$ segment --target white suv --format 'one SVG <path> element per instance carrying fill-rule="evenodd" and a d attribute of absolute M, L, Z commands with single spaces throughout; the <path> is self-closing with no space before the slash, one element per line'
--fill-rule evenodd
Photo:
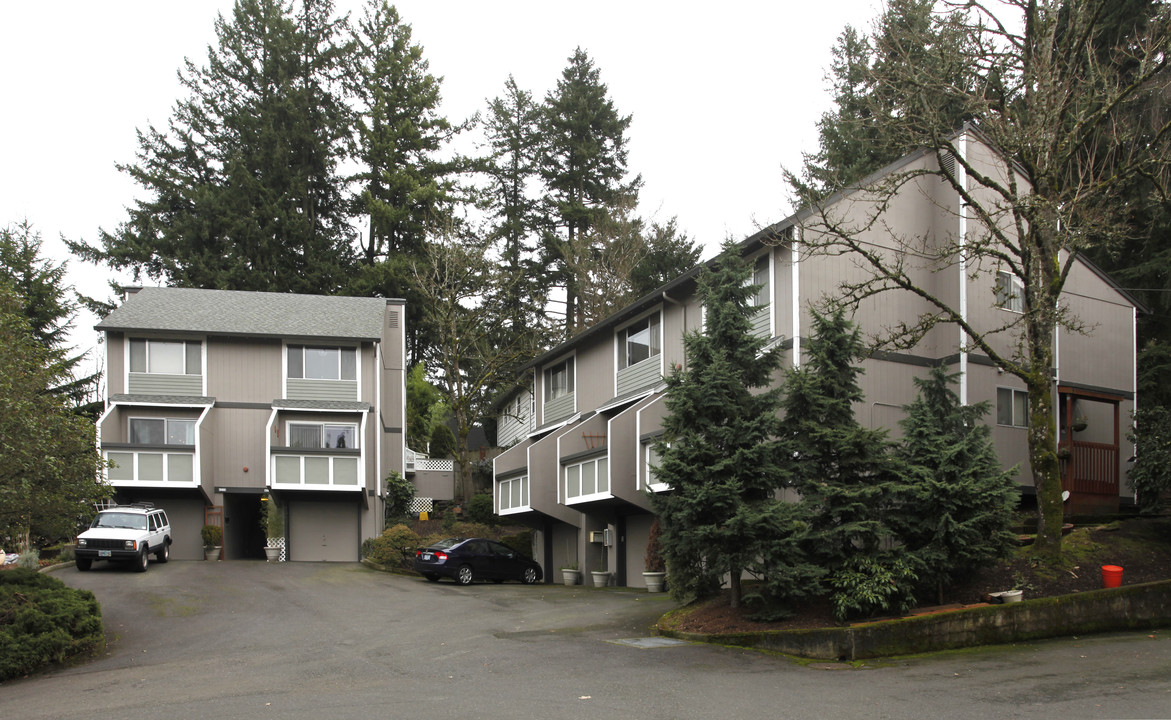
<path fill-rule="evenodd" d="M 172 541 L 169 521 L 164 510 L 156 508 L 151 503 L 137 503 L 126 506 L 116 506 L 101 510 L 88 529 L 78 536 L 74 562 L 79 571 L 89 571 L 94 560 L 114 560 L 133 561 L 135 571 L 145 572 L 149 564 L 149 555 L 153 553 L 157 562 L 164 563 L 169 560 L 169 548 Z"/>

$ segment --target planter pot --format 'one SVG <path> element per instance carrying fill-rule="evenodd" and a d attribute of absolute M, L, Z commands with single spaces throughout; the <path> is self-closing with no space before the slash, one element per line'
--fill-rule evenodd
<path fill-rule="evenodd" d="M 279 562 L 282 549 L 279 547 L 266 547 L 265 550 L 267 562 L 272 563 Z"/>
<path fill-rule="evenodd" d="M 610 574 L 609 572 L 595 571 L 591 571 L 594 587 L 607 587 L 609 584 Z"/>
<path fill-rule="evenodd" d="M 1023 590 L 1011 590 L 989 594 L 993 598 L 994 602 L 1007 603 L 1020 602 L 1023 597 Z"/>
<path fill-rule="evenodd" d="M 211 548 L 205 548 L 205 560 L 210 561 L 218 560 L 220 555 L 221 549 L 222 546 L 215 546 Z"/>
<path fill-rule="evenodd" d="M 566 569 L 564 568 L 561 570 L 562 574 L 563 584 L 567 586 L 572 586 L 578 584 L 580 577 L 580 571 L 573 569 Z"/>
<path fill-rule="evenodd" d="M 666 572 L 643 572 L 644 581 L 648 592 L 654 593 L 663 592 Z"/>
<path fill-rule="evenodd" d="M 1121 586 L 1123 575 L 1123 567 L 1114 565 L 1101 565 L 1102 583 L 1102 588 L 1116 588 Z"/>

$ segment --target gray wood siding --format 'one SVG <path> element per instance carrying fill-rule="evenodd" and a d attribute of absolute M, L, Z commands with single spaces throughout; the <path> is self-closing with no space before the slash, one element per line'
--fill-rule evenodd
<path fill-rule="evenodd" d="M 145 395 L 165 395 L 198 396 L 203 394 L 202 375 L 177 375 L 142 373 L 129 373 L 129 393 Z"/>
<path fill-rule="evenodd" d="M 324 380 L 317 380 L 289 378 L 286 399 L 299 400 L 326 401 L 358 401 L 358 381 Z"/>
<path fill-rule="evenodd" d="M 750 330 L 754 335 L 768 339 L 772 339 L 773 335 L 771 324 L 771 315 L 768 305 L 755 312 L 750 321 Z"/>
<path fill-rule="evenodd" d="M 107 383 L 107 394 L 112 395 L 126 393 L 125 382 L 125 337 L 122 333 L 106 332 L 106 346 L 105 350 L 107 365 L 105 375 L 105 379 Z"/>
<path fill-rule="evenodd" d="M 217 408 L 214 412 L 216 419 L 216 449 L 211 478 L 205 478 L 205 484 L 223 487 L 264 487 L 268 460 L 268 444 L 265 439 L 265 428 L 270 414 L 269 410 L 251 409 Z"/>
<path fill-rule="evenodd" d="M 509 404 L 507 411 L 498 416 L 497 444 L 502 447 L 508 447 L 522 440 L 531 428 L 530 422 L 531 410 L 531 396 L 527 392 L 521 398 L 521 408 L 519 414 L 516 413 L 514 402 Z"/>
<path fill-rule="evenodd" d="M 281 381 L 284 358 L 281 343 L 277 341 L 216 338 L 207 341 L 207 351 L 208 395 L 216 397 L 218 401 L 271 403 L 275 399 L 282 397 Z"/>
<path fill-rule="evenodd" d="M 547 424 L 568 417 L 574 413 L 576 393 L 570 393 L 566 395 L 544 403 L 543 421 Z"/>
<path fill-rule="evenodd" d="M 653 388 L 662 378 L 661 368 L 662 356 L 658 355 L 646 359 L 629 367 L 619 370 L 617 374 L 617 397 L 640 389 Z"/>

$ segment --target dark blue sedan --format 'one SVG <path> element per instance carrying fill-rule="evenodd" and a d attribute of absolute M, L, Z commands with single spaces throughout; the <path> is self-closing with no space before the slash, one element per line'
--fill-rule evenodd
<path fill-rule="evenodd" d="M 417 551 L 414 563 L 415 570 L 434 583 L 442 577 L 448 577 L 463 585 L 468 585 L 477 580 L 491 580 L 496 582 L 513 579 L 530 585 L 542 581 L 542 570 L 538 563 L 499 542 L 483 538 L 447 538 Z"/>

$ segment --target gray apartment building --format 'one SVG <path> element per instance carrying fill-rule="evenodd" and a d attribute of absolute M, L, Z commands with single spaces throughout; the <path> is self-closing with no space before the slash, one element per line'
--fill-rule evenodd
<path fill-rule="evenodd" d="M 670 491 L 655 480 L 653 445 L 665 414 L 663 377 L 685 362 L 682 334 L 702 328 L 703 310 L 695 296 L 696 268 L 537 358 L 528 369 L 522 385 L 501 407 L 497 442 L 507 448 L 494 462 L 494 496 L 498 515 L 535 528 L 535 546 L 546 577 L 570 562 L 585 571 L 606 571 L 618 586 L 642 586 L 643 557 L 652 516 L 648 493 Z M 1082 322 L 1085 332 L 1058 331 L 1052 392 L 1060 414 L 1060 453 L 1070 512 L 1109 510 L 1130 501 L 1124 477 L 1132 451 L 1124 429 L 1135 406 L 1135 328 L 1139 304 L 1091 264 L 1076 259 L 1066 285 L 1061 305 Z M 754 331 L 783 348 L 788 363 L 800 364 L 810 322 L 810 307 L 839 291 L 842 281 L 859 281 L 867 272 L 849 257 L 806 252 L 830 216 L 846 223 L 879 211 L 878 222 L 867 222 L 862 239 L 874 247 L 892 250 L 892 235 L 953 242 L 979 230 L 950 185 L 927 174 L 906 184 L 878 210 L 865 191 L 832 199 L 825 214 L 805 209 L 750 236 L 738 248 L 753 264 L 755 282 L 761 285 Z M 959 395 L 966 403 L 989 402 L 994 410 L 987 419 L 1003 466 L 1020 465 L 1019 480 L 1025 495 L 1033 491 L 1026 446 L 1027 394 L 1022 384 L 964 341 L 957 324 L 939 323 L 910 349 L 876 354 L 863 362 L 865 402 L 855 408 L 862 425 L 887 428 L 896 437 L 903 406 L 915 399 L 914 379 L 941 362 L 960 375 Z M 920 265 L 917 282 L 962 311 L 973 328 L 1010 328 L 992 336 L 993 345 L 1010 353 L 1016 340 L 1011 320 L 1022 311 L 1020 281 L 1005 268 L 974 262 L 963 266 Z M 924 300 L 905 291 L 890 291 L 865 300 L 853 318 L 866 334 L 937 311 Z M 967 161 L 989 173 L 1008 171 L 1000 158 L 973 134 L 962 143 Z M 866 181 L 874 184 L 890 174 L 938 168 L 936 154 L 921 150 L 903 158 Z"/>
<path fill-rule="evenodd" d="M 129 289 L 122 303 L 95 327 L 104 334 L 107 372 L 106 408 L 98 423 L 99 444 L 118 503 L 149 501 L 168 510 L 174 533 L 173 558 L 202 559 L 200 529 L 205 523 L 223 525 L 225 559 L 264 558 L 265 537 L 259 523 L 262 496 L 268 492 L 286 518 L 285 558 L 296 561 L 357 561 L 362 540 L 383 531 L 383 477 L 405 470 L 405 309 L 401 300 L 174 288 Z"/>

